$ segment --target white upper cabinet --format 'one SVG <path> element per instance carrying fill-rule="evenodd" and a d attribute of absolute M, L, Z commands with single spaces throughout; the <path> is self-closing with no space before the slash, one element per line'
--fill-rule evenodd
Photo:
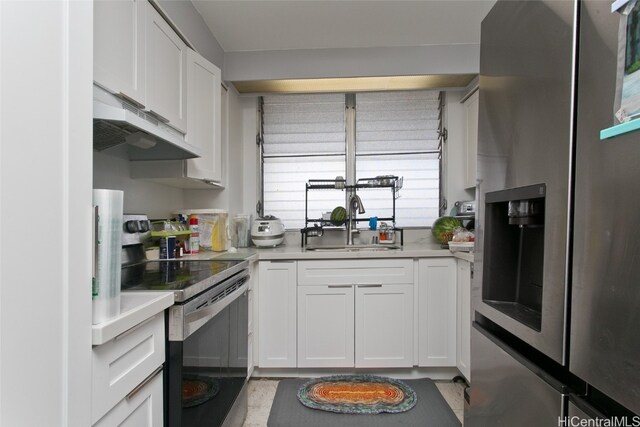
<path fill-rule="evenodd" d="M 94 82 L 111 92 L 128 99 L 141 106 L 145 105 L 145 45 L 144 40 L 146 13 L 148 5 L 147 0 L 130 0 L 126 1 L 94 1 Z"/>
<path fill-rule="evenodd" d="M 187 127 L 187 142 L 201 150 L 202 156 L 199 158 L 187 160 L 187 177 L 208 181 L 221 182 L 222 178 L 221 121 L 221 72 L 219 68 L 212 64 L 197 53 L 189 49 L 187 59 L 187 85 L 189 120 Z"/>
<path fill-rule="evenodd" d="M 466 162 L 464 188 L 475 188 L 476 184 L 477 145 L 478 133 L 479 94 L 477 90 L 464 102 L 464 107 L 466 115 L 466 135 L 465 154 Z"/>
<path fill-rule="evenodd" d="M 145 36 L 146 48 L 146 86 L 147 104 L 146 108 L 160 120 L 166 122 L 183 133 L 187 133 L 187 97 L 186 82 L 187 46 L 162 17 L 151 5 L 147 3 L 147 16 Z"/>
<path fill-rule="evenodd" d="M 229 93 L 221 86 L 220 70 L 197 53 L 188 48 L 187 81 L 189 118 L 187 128 L 186 142 L 200 151 L 202 157 L 186 160 L 131 161 L 130 177 L 136 179 L 144 179 L 179 188 L 198 189 L 224 188 L 222 148 L 227 135 L 223 133 L 227 122 L 226 107 Z"/>
<path fill-rule="evenodd" d="M 187 130 L 187 46 L 153 6 L 146 0 L 124 0 L 122 1 L 95 1 L 94 8 L 94 81 L 112 93 L 151 113 L 160 121 L 166 123 L 184 134 Z"/>

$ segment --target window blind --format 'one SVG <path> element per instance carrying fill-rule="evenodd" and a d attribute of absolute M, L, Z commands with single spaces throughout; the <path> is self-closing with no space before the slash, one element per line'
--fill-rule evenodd
<path fill-rule="evenodd" d="M 430 226 L 438 216 L 440 178 L 439 180 L 440 163 L 439 132 L 440 120 L 439 103 L 439 91 L 417 91 L 413 92 L 381 92 L 356 94 L 356 177 L 361 178 L 368 178 L 380 175 L 395 175 L 403 178 L 403 187 L 396 202 L 396 225 L 400 227 Z M 362 192 L 361 197 L 368 212 L 375 212 L 377 216 L 388 217 L 392 213 L 388 193 L 374 192 Z"/>
<path fill-rule="evenodd" d="M 263 127 L 263 199 L 264 213 L 281 217 L 287 229 L 304 227 L 305 185 L 309 179 L 333 179 L 337 176 L 347 177 L 347 168 L 355 168 L 357 178 L 370 178 L 381 175 L 394 175 L 403 178 L 403 186 L 396 201 L 396 227 L 430 226 L 438 215 L 440 176 L 440 142 L 438 129 L 440 125 L 439 91 L 418 91 L 410 92 L 356 93 L 355 145 L 356 159 L 355 165 L 346 165 L 345 94 L 268 95 L 263 97 L 262 119 Z M 388 189 L 363 189 L 358 192 L 366 209 L 364 216 L 390 217 L 392 213 L 391 197 Z M 323 212 L 330 211 L 336 206 L 346 206 L 344 191 L 319 190 L 310 195 L 308 202 L 309 218 L 320 218 Z"/>
<path fill-rule="evenodd" d="M 287 229 L 304 227 L 305 211 L 305 184 L 310 179 L 333 179 L 337 176 L 346 176 L 345 157 L 345 94 L 314 94 L 312 95 L 272 95 L 263 97 L 263 197 L 264 213 L 280 218 Z M 323 191 L 315 195 L 309 202 L 309 216 L 320 218 L 323 212 L 345 204 L 344 193 L 339 191 Z"/>

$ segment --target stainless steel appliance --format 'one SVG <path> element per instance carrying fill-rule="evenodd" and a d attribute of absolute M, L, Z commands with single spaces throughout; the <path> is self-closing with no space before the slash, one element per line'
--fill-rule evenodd
<path fill-rule="evenodd" d="M 454 203 L 454 206 L 451 211 L 451 215 L 457 218 L 462 222 L 463 226 L 469 230 L 475 230 L 475 220 L 477 209 L 477 204 L 475 200 L 470 201 L 458 201 Z"/>
<path fill-rule="evenodd" d="M 596 1 L 499 1 L 482 22 L 478 157 L 477 217 L 474 283 L 472 287 L 473 323 L 471 345 L 471 388 L 466 394 L 465 425 L 476 426 L 516 425 L 523 426 L 559 425 L 559 417 L 616 417 L 640 414 L 640 339 L 634 325 L 639 325 L 640 275 L 632 267 L 640 252 L 634 233 L 634 215 L 638 202 L 628 200 L 640 179 L 637 167 L 640 156 L 637 134 L 600 142 L 599 130 L 612 126 L 620 17 L 611 13 L 611 2 Z"/>
<path fill-rule="evenodd" d="M 474 217 L 476 213 L 476 201 L 475 200 L 471 201 L 461 201 L 455 202 L 454 206 L 455 210 L 454 212 L 456 217 Z"/>
<path fill-rule="evenodd" d="M 134 216 L 124 215 L 122 291 L 174 291 L 175 304 L 167 310 L 167 356 L 164 369 L 165 389 L 165 426 L 241 426 L 246 416 L 247 408 L 246 384 L 248 377 L 248 308 L 247 285 L 249 274 L 247 261 L 188 260 L 148 261 L 144 259 L 144 242 L 149 236 L 149 223 L 145 216 Z M 202 387 L 202 395 L 190 396 L 189 391 Z"/>

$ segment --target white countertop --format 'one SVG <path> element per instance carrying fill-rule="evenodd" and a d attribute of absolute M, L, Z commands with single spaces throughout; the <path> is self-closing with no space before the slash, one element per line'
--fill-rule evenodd
<path fill-rule="evenodd" d="M 125 292 L 121 292 L 121 300 L 120 315 L 114 318 L 96 325 L 92 325 L 92 345 L 99 345 L 107 342 L 126 331 L 163 311 L 174 304 L 174 296 L 173 292 L 142 292 L 129 291 Z"/>
<path fill-rule="evenodd" d="M 228 252 L 201 252 L 196 255 L 187 255 L 181 259 L 187 260 L 208 259 L 245 259 L 250 261 L 265 260 L 300 260 L 323 259 L 359 259 L 382 258 L 416 258 L 439 257 L 454 257 L 473 262 L 473 252 L 453 252 L 447 249 L 442 249 L 439 245 L 430 243 L 407 243 L 399 249 L 371 251 L 366 250 L 354 251 L 319 251 L 307 250 L 297 245 L 283 245 L 273 248 L 243 248 L 234 253 Z"/>
<path fill-rule="evenodd" d="M 447 249 L 442 249 L 440 245 L 428 242 L 424 243 L 407 243 L 399 249 L 385 250 L 333 251 L 319 251 L 307 250 L 297 245 L 283 245 L 273 248 L 244 248 L 238 249 L 234 252 L 218 252 L 204 251 L 197 254 L 185 256 L 179 260 L 247 260 L 251 262 L 262 260 L 299 260 L 342 259 L 367 259 L 378 258 L 383 259 L 408 258 L 453 257 L 474 262 L 473 252 L 453 252 Z M 121 314 L 115 318 L 97 325 L 92 325 L 92 345 L 102 344 L 160 312 L 173 305 L 174 299 L 173 292 L 142 292 L 128 291 L 121 293 Z"/>

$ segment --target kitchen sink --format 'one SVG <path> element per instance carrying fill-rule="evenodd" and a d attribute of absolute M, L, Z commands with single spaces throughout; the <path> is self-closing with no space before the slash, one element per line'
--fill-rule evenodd
<path fill-rule="evenodd" d="M 307 246 L 306 249 L 307 251 L 340 252 L 348 252 L 371 251 L 385 251 L 401 249 L 401 247 L 396 245 L 379 244 L 375 244 L 363 245 L 354 244 L 354 245 L 312 246 Z"/>

